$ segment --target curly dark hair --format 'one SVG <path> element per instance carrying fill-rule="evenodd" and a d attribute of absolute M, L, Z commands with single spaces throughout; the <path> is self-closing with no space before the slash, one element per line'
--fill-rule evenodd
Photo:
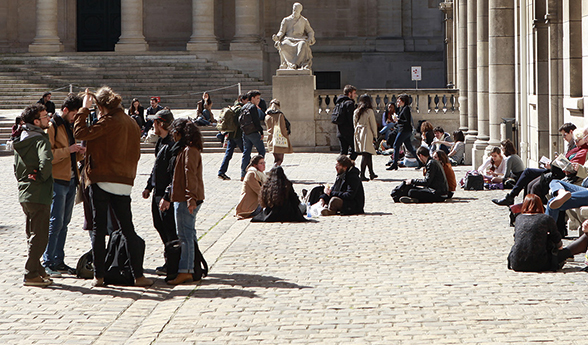
<path fill-rule="evenodd" d="M 180 138 L 179 142 L 183 142 L 183 144 L 196 148 L 202 151 L 203 147 L 203 142 L 202 135 L 198 127 L 191 121 L 182 117 L 181 119 L 177 119 L 172 122 L 170 130 L 171 135 L 174 136 L 177 134 Z"/>
<path fill-rule="evenodd" d="M 289 194 L 292 187 L 292 183 L 286 176 L 281 166 L 278 166 L 271 169 L 268 174 L 268 179 L 262 187 L 261 194 L 261 206 L 271 208 L 283 205 L 290 195 Z"/>

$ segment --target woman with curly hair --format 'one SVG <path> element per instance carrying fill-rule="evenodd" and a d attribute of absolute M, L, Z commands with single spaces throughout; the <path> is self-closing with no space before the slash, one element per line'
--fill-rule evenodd
<path fill-rule="evenodd" d="M 202 174 L 203 168 L 201 154 L 203 143 L 201 132 L 194 123 L 186 119 L 177 119 L 172 124 L 170 132 L 177 142 L 184 141 L 186 146 L 181 150 L 176 158 L 170 199 L 173 203 L 177 234 L 181 244 L 181 252 L 177 278 L 167 281 L 171 286 L 193 281 L 196 242 L 195 218 L 204 200 L 204 187 Z"/>
<path fill-rule="evenodd" d="M 287 178 L 281 166 L 278 166 L 271 169 L 268 175 L 268 179 L 261 189 L 261 206 L 264 208 L 262 212 L 255 216 L 251 222 L 302 222 L 306 221 L 300 209 L 300 201 L 293 188 L 292 182 Z"/>

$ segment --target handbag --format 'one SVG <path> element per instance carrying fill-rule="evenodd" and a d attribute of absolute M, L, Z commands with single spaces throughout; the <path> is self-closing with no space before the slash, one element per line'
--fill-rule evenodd
<path fill-rule="evenodd" d="M 280 126 L 281 118 L 282 115 L 280 115 L 280 119 L 278 121 L 274 126 L 272 136 L 273 134 L 273 146 L 287 148 L 288 146 L 288 141 L 286 137 L 282 134 Z"/>

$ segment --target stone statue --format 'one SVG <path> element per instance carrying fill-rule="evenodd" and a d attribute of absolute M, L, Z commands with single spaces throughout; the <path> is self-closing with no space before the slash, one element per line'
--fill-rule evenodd
<path fill-rule="evenodd" d="M 275 46 L 279 51 L 281 63 L 279 69 L 300 69 L 309 70 L 312 65 L 312 54 L 310 46 L 315 44 L 314 30 L 311 27 L 308 20 L 301 15 L 303 7 L 300 3 L 296 2 L 293 6 L 293 13 L 289 16 L 284 18 L 281 23 L 280 28 L 278 33 L 272 36 L 273 41 L 275 41 Z"/>

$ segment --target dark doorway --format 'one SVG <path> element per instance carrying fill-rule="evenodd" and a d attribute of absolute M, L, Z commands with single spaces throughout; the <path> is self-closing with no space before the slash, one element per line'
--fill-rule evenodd
<path fill-rule="evenodd" d="M 340 79 L 341 75 L 340 71 L 315 71 L 314 74 L 316 77 L 316 87 L 318 90 L 323 89 L 341 89 L 341 84 Z"/>
<path fill-rule="evenodd" d="M 118 41 L 121 33 L 121 0 L 77 0 L 77 50 L 81 52 L 98 51 L 114 51 L 115 45 Z"/>

